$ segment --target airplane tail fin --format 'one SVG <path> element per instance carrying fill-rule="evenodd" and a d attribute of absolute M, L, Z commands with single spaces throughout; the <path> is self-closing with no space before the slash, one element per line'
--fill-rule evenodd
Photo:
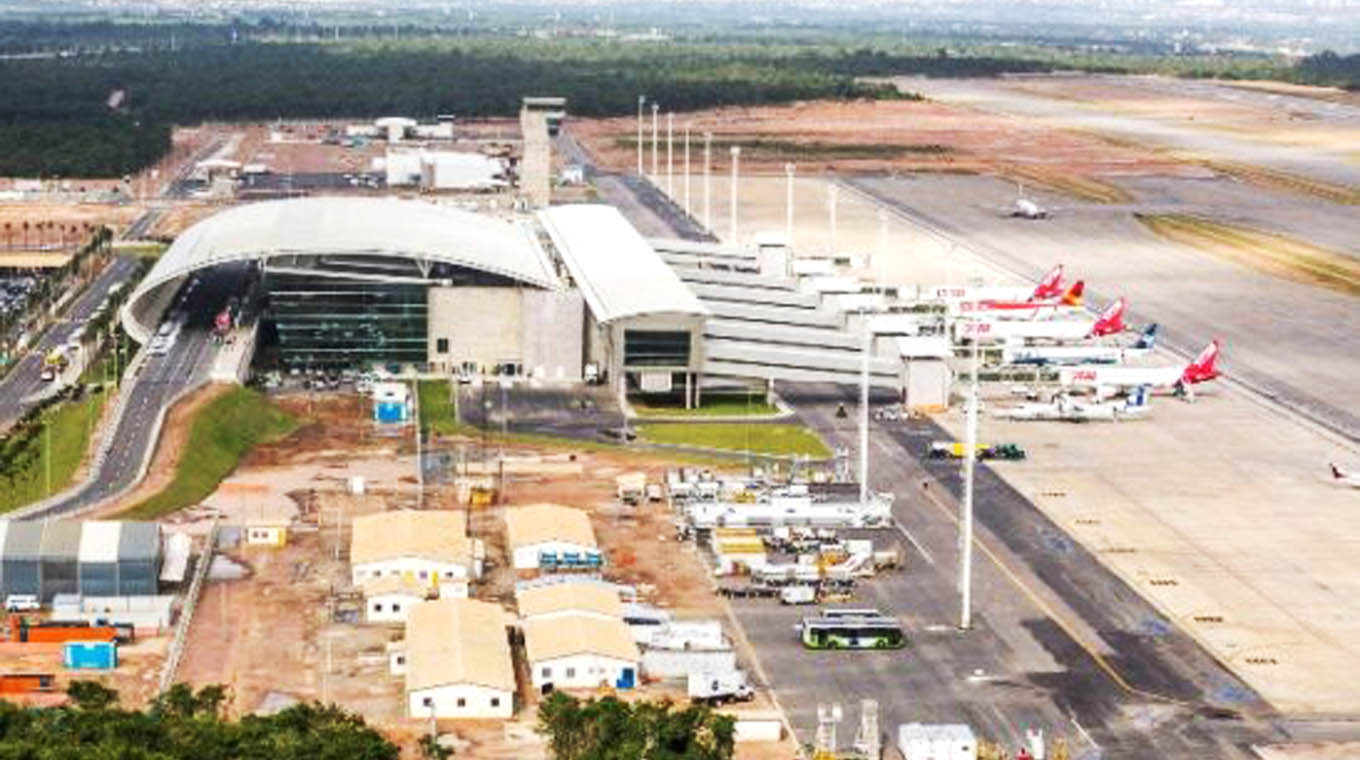
<path fill-rule="evenodd" d="M 1220 343 L 1219 339 L 1213 339 L 1186 368 L 1182 377 L 1182 382 L 1190 384 L 1204 382 L 1218 377 L 1220 373 L 1216 367 L 1216 363 L 1220 352 Z"/>
<path fill-rule="evenodd" d="M 1082 295 L 1084 291 L 1084 280 L 1079 280 L 1063 294 L 1062 299 L 1063 305 L 1072 306 L 1080 306 L 1082 302 Z"/>
<path fill-rule="evenodd" d="M 1099 337 L 1122 332 L 1125 328 L 1123 317 L 1126 307 L 1126 302 L 1124 298 L 1120 297 L 1102 312 L 1091 329 L 1090 336 Z"/>
<path fill-rule="evenodd" d="M 1133 347 L 1136 349 L 1152 349 L 1155 345 L 1157 332 L 1159 327 L 1157 323 L 1151 323 L 1146 327 Z"/>
<path fill-rule="evenodd" d="M 1030 300 L 1038 300 L 1058 297 L 1062 293 L 1061 284 L 1063 273 L 1063 264 L 1058 264 L 1047 273 L 1039 282 L 1031 295 Z"/>

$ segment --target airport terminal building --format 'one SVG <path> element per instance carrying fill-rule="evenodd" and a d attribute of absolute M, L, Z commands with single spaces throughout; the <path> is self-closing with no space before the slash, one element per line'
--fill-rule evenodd
<path fill-rule="evenodd" d="M 870 327 L 844 300 L 872 297 L 831 287 L 847 277 L 797 277 L 786 254 L 774 267 L 761 252 L 732 251 L 709 243 L 647 239 L 612 205 L 560 204 L 529 214 L 476 213 L 431 202 L 390 198 L 317 197 L 259 202 L 230 208 L 195 224 L 180 235 L 130 297 L 121 315 L 131 337 L 144 343 L 156 330 L 182 284 L 201 270 L 225 265 L 247 270 L 240 279 L 251 292 L 230 294 L 249 300 L 262 328 L 248 332 L 252 348 L 258 334 L 284 369 L 331 370 L 379 366 L 442 375 L 506 375 L 567 382 L 597 379 L 618 392 L 665 393 L 688 405 L 698 403 L 702 387 L 731 384 L 763 386 L 776 381 L 859 383 L 866 329 L 875 333 L 868 369 L 872 386 L 899 391 L 928 387 L 934 400 L 947 377 L 939 348 L 907 350 L 891 329 Z"/>

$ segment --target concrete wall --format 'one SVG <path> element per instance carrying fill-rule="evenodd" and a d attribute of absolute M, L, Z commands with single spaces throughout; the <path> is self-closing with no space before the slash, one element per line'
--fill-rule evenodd
<path fill-rule="evenodd" d="M 537 377 L 550 380 L 578 381 L 582 378 L 584 349 L 582 328 L 585 312 L 584 300 L 578 290 L 554 291 L 534 289 L 522 289 L 522 341 L 525 370 Z"/>
<path fill-rule="evenodd" d="M 522 290 L 514 287 L 433 287 L 428 292 L 428 357 L 434 371 L 449 374 L 466 361 L 474 362 L 484 369 L 505 361 L 524 361 L 522 338 L 524 331 Z M 441 354 L 436 350 L 440 338 L 448 339 L 449 351 Z"/>
<path fill-rule="evenodd" d="M 365 618 L 368 623 L 405 622 L 410 609 L 423 599 L 415 594 L 399 593 L 387 593 L 370 596 L 365 599 Z"/>
<path fill-rule="evenodd" d="M 425 704 L 425 700 L 430 700 L 436 718 L 462 718 L 466 719 L 507 718 L 513 717 L 514 703 L 513 692 L 469 684 L 454 684 L 445 686 L 408 692 L 408 715 L 414 719 L 428 719 L 431 714 L 431 706 Z M 460 707 L 459 700 L 464 701 Z"/>
<path fill-rule="evenodd" d="M 469 568 L 462 564 L 453 561 L 439 562 L 416 558 L 396 558 L 388 560 L 360 564 L 352 566 L 352 582 L 357 586 L 374 579 L 400 574 L 412 582 L 426 582 L 434 578 L 441 579 L 466 579 L 469 575 Z"/>
<path fill-rule="evenodd" d="M 531 681 L 536 689 L 547 683 L 552 683 L 555 688 L 594 688 L 606 681 L 611 688 L 618 681 L 621 671 L 626 668 L 633 668 L 635 683 L 639 682 L 638 663 L 625 661 L 595 654 L 582 654 L 530 663 Z"/>

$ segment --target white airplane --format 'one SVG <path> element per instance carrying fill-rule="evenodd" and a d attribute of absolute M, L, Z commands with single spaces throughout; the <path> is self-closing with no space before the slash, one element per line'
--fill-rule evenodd
<path fill-rule="evenodd" d="M 1014 208 L 1011 212 L 1011 217 L 1035 220 L 1048 218 L 1049 212 L 1030 199 L 1021 197 L 1015 200 Z"/>
<path fill-rule="evenodd" d="M 1006 346 L 1002 352 L 1003 363 L 1009 365 L 1035 365 L 1039 366 L 1095 364 L 1121 364 L 1133 359 L 1144 357 L 1151 352 L 1155 344 L 1158 325 L 1154 323 L 1146 327 L 1136 343 L 1129 347 L 1111 346 Z"/>
<path fill-rule="evenodd" d="M 959 320 L 954 323 L 955 336 L 956 340 L 975 338 L 984 343 L 1009 342 L 1026 340 L 1073 341 L 1116 334 L 1124 330 L 1123 315 L 1126 309 L 1126 301 L 1122 297 L 1110 304 L 1097 318 L 1036 320 L 1011 320 L 993 319 Z"/>
<path fill-rule="evenodd" d="M 1360 474 L 1345 470 L 1333 463 L 1328 463 L 1332 474 L 1332 482 L 1338 484 L 1348 486 L 1352 488 L 1360 488 Z"/>
<path fill-rule="evenodd" d="M 1010 300 L 1040 300 L 1057 298 L 1062 295 L 1063 266 L 1059 264 L 1054 267 L 1032 288 L 1025 286 L 939 286 L 922 288 L 920 293 L 922 300 L 951 302 L 959 301 Z"/>
<path fill-rule="evenodd" d="M 1220 374 L 1215 365 L 1220 352 L 1220 343 L 1216 338 L 1203 349 L 1195 359 L 1187 364 L 1156 367 L 1113 367 L 1093 365 L 1080 365 L 1059 370 L 1059 382 L 1064 387 L 1094 387 L 1102 398 L 1121 391 L 1139 387 L 1155 389 L 1171 388 L 1179 392 L 1189 393 L 1192 386 L 1217 378 Z"/>
<path fill-rule="evenodd" d="M 1147 418 L 1150 413 L 1147 389 L 1141 386 L 1125 400 L 1088 403 L 1074 400 L 1065 394 L 1060 394 L 1050 403 L 1033 403 L 996 411 L 993 416 L 1020 421 L 1040 421 L 1044 420 L 1080 422 L 1093 421 L 1115 421 Z"/>

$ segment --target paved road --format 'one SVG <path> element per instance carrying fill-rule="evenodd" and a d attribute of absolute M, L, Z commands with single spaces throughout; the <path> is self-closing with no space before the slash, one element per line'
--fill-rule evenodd
<path fill-rule="evenodd" d="M 1044 120 L 1060 127 L 1082 129 L 1154 147 L 1188 151 L 1208 157 L 1270 168 L 1349 187 L 1360 187 L 1360 168 L 1340 149 L 1332 149 L 1312 143 L 1286 144 L 1252 137 L 1250 133 L 1207 128 L 1185 119 L 1183 113 L 1164 113 L 1151 116 L 1133 115 L 1088 102 L 1048 97 L 1008 86 L 1006 80 L 969 79 L 965 80 L 912 78 L 901 79 L 903 87 L 940 101 L 964 104 L 989 111 Z M 1126 86 L 1152 91 L 1151 97 L 1173 97 L 1181 91 L 1204 98 L 1208 91 L 1221 100 L 1230 98 L 1257 106 L 1272 95 L 1225 88 L 1219 85 L 1158 78 L 1106 76 L 1093 78 L 1111 88 Z M 1312 119 L 1326 118 L 1342 130 L 1355 130 L 1360 123 L 1360 110 L 1340 104 L 1311 101 L 1306 107 L 1316 111 Z M 1302 108 L 1296 102 L 1290 108 Z M 1283 106 L 1268 105 L 1273 110 Z"/>
<path fill-rule="evenodd" d="M 801 741 L 813 740 L 818 702 L 839 701 L 847 711 L 840 735 L 844 747 L 853 736 L 860 698 L 879 700 L 881 732 L 891 736 L 902 721 L 969 722 L 984 735 L 1016 749 L 1027 726 L 1044 727 L 1050 736 L 1065 735 L 1076 758 L 1249 758 L 1249 743 L 1284 739 L 1273 712 L 1249 690 L 1023 499 L 985 468 L 979 470 L 976 510 L 979 539 L 994 556 L 978 550 L 974 570 L 974 630 L 958 633 L 956 500 L 958 465 L 918 459 L 930 440 L 946 437 L 929 423 L 873 423 L 871 427 L 872 486 L 898 495 L 893 511 L 903 530 L 879 536 L 898 540 L 907 550 L 907 569 L 861 584 L 859 600 L 902 618 L 911 643 L 901 652 L 807 652 L 797 642 L 793 626 L 808 610 L 755 599 L 734 602 L 736 614 Z M 855 420 L 834 417 L 838 401 L 853 409 L 856 390 L 824 385 L 781 388 L 782 396 L 830 442 L 853 445 L 856 440 Z M 1140 694 L 1118 686 L 1053 618 L 1041 612 L 1031 597 L 1042 600 Z M 930 481 L 929 497 L 922 496 L 922 482 Z"/>
<path fill-rule="evenodd" d="M 632 174 L 603 171 L 598 168 L 589 154 L 564 129 L 560 132 L 556 142 L 558 148 L 567 159 L 583 166 L 587 179 L 593 183 L 602 200 L 618 208 L 643 235 L 651 237 L 674 237 L 699 241 L 716 241 L 715 237 L 703 228 L 701 224 L 642 177 Z"/>
<path fill-rule="evenodd" d="M 139 476 L 147 451 L 155 445 L 156 421 L 162 409 L 183 389 L 206 382 L 217 348 L 211 338 L 212 319 L 230 295 L 238 292 L 243 283 L 246 270 L 245 266 L 223 266 L 204 272 L 202 284 L 184 305 L 188 319 L 172 349 L 166 355 L 151 355 L 136 375 L 123 378 L 128 395 L 127 411 L 113 433 L 113 445 L 92 479 L 68 498 L 37 513 L 24 514 L 24 519 L 39 519 L 57 516 L 88 506 L 114 495 L 133 484 Z"/>
<path fill-rule="evenodd" d="M 0 382 L 0 430 L 7 429 L 33 405 L 50 384 L 40 379 L 42 359 L 48 352 L 69 342 L 83 330 L 85 322 L 106 299 L 111 288 L 128 280 L 136 269 L 136 260 L 128 257 L 118 257 L 113 260 L 68 307 L 67 312 L 49 327 L 27 353 Z"/>

